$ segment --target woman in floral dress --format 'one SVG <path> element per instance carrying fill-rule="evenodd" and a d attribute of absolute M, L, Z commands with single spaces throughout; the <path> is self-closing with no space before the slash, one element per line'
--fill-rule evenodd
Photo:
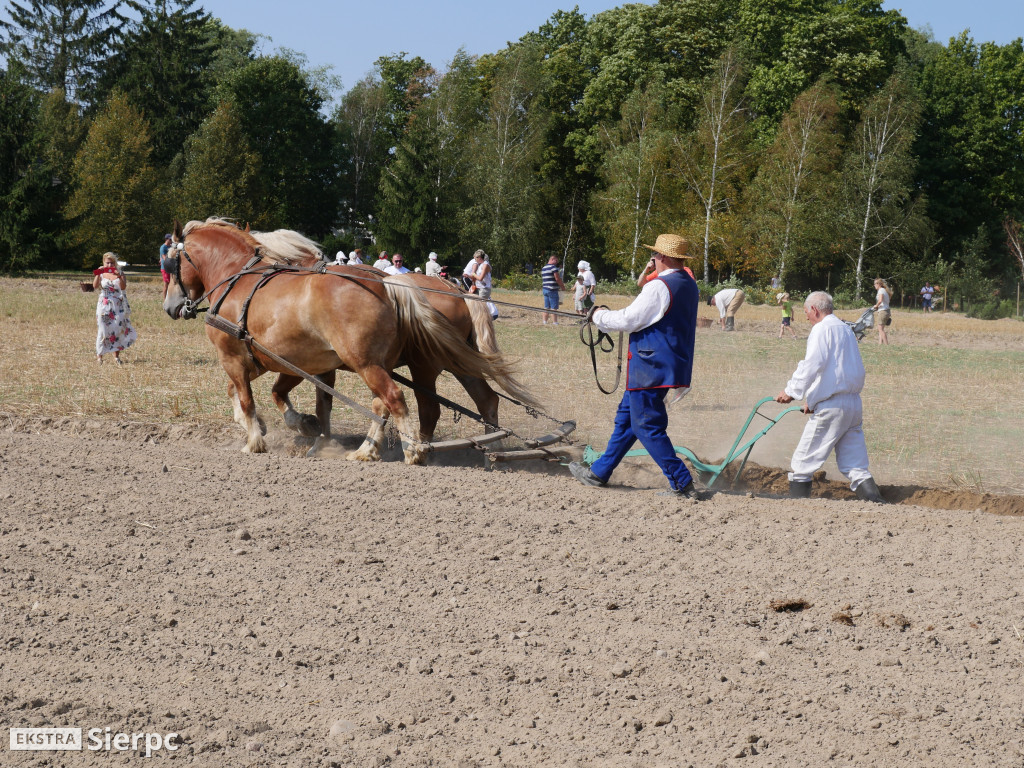
<path fill-rule="evenodd" d="M 121 366 L 120 352 L 133 344 L 138 336 L 130 321 L 131 310 L 125 293 L 126 283 L 125 277 L 117 263 L 117 256 L 109 251 L 103 257 L 103 266 L 95 271 L 93 285 L 100 293 L 96 311 L 98 330 L 96 345 L 97 361 L 102 364 L 104 354 L 113 352 L 117 364 Z"/>

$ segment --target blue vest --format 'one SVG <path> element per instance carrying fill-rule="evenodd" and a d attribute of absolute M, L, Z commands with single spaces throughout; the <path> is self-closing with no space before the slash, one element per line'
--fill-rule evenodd
<path fill-rule="evenodd" d="M 669 308 L 660 320 L 648 327 L 630 334 L 626 390 L 635 390 L 689 386 L 691 381 L 699 291 L 694 280 L 682 270 L 654 278 L 666 283 L 671 295 Z"/>

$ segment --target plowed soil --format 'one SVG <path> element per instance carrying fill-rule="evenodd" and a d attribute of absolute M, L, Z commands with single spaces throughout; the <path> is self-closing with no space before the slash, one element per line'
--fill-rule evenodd
<path fill-rule="evenodd" d="M 178 750 L 157 752 L 155 758 L 202 766 L 683 766 L 752 765 L 1022 766 L 1024 747 L 1020 694 L 1024 680 L 1024 597 L 1020 595 L 1022 499 L 937 489 L 882 487 L 895 504 L 880 506 L 853 501 L 845 484 L 821 478 L 810 500 L 787 500 L 783 470 L 747 466 L 743 489 L 698 503 L 657 496 L 661 476 L 641 459 L 621 468 L 608 489 L 584 488 L 558 466 L 536 465 L 488 472 L 477 455 L 440 456 L 430 467 L 407 467 L 393 459 L 371 465 L 301 457 L 305 443 L 273 430 L 269 455 L 242 455 L 241 431 L 103 421 L 6 419 L 0 426 L 0 727 L 74 727 L 178 734 Z M 11 752 L 2 738 L 0 765 L 78 766 L 136 763 L 137 751 Z"/>

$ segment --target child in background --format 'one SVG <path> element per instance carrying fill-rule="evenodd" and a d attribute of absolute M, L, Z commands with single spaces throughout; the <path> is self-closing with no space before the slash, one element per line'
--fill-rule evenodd
<path fill-rule="evenodd" d="M 792 314 L 792 308 L 790 300 L 790 296 L 788 292 L 777 293 L 777 302 L 782 308 L 782 319 L 778 338 L 782 338 L 785 330 L 789 330 L 794 339 L 798 338 L 791 326 Z"/>
<path fill-rule="evenodd" d="M 581 273 L 577 275 L 574 292 L 574 304 L 577 315 L 586 315 L 587 311 L 585 304 L 585 298 L 587 295 L 587 287 L 584 281 L 584 275 Z"/>

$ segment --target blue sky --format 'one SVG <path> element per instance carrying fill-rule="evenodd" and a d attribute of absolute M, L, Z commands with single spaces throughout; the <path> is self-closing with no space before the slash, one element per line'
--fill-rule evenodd
<path fill-rule="evenodd" d="M 273 41 L 263 45 L 264 54 L 282 46 L 304 53 L 312 66 L 329 65 L 342 80 L 346 91 L 372 69 L 376 57 L 403 51 L 420 56 L 439 69 L 443 69 L 461 45 L 472 55 L 493 52 L 544 23 L 556 10 L 573 8 L 574 0 L 514 0 L 507 2 L 480 0 L 294 0 L 199 0 L 198 4 L 230 26 L 268 35 Z M 968 27 L 976 41 L 992 41 L 1003 44 L 1024 35 L 1024 17 L 1019 0 L 884 0 L 885 9 L 901 9 L 913 28 L 930 27 L 935 39 L 943 42 Z M 580 11 L 587 16 L 624 4 L 605 0 L 578 0 Z"/>

